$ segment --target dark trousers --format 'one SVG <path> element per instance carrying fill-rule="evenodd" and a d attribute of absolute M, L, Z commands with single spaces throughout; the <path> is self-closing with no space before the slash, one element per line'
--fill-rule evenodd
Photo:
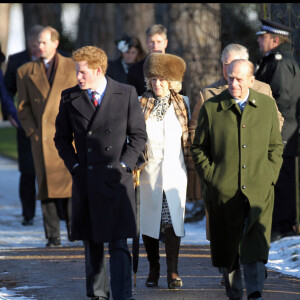
<path fill-rule="evenodd" d="M 244 276 L 244 280 L 246 288 L 247 293 L 247 297 L 254 295 L 258 298 L 262 296 L 263 289 L 265 280 L 265 266 L 264 262 L 260 261 L 255 262 L 243 265 Z M 241 272 L 240 264 L 239 259 L 239 255 L 237 254 L 233 269 L 232 271 L 227 268 L 218 268 L 223 271 L 223 277 L 225 281 L 226 293 L 229 299 L 233 299 L 242 300 L 243 292 L 243 288 Z M 248 199 L 245 199 L 245 211 L 243 231 L 242 237 L 245 233 L 250 219 L 250 205 Z"/>
<path fill-rule="evenodd" d="M 72 206 L 71 198 L 64 198 L 60 199 L 50 199 L 42 200 L 41 203 L 45 233 L 46 239 L 53 238 L 60 238 L 60 220 L 66 221 L 66 226 L 69 234 L 71 226 L 71 204 Z"/>
<path fill-rule="evenodd" d="M 125 239 L 120 240 L 108 243 L 110 258 L 110 283 L 112 294 L 112 298 L 115 300 L 123 300 L 132 298 L 131 266 L 132 267 L 131 255 L 128 249 L 127 240 Z M 86 285 L 87 295 L 89 297 L 98 297 L 101 299 L 109 299 L 110 291 L 109 283 L 105 261 L 104 247 L 104 243 L 95 244 L 91 241 L 83 241 L 85 250 Z"/>
<path fill-rule="evenodd" d="M 36 179 L 33 159 L 32 155 L 30 139 L 26 136 L 25 131 L 21 128 L 17 128 L 17 142 L 18 158 L 18 162 L 20 174 L 19 187 L 19 194 L 22 206 L 22 214 L 25 220 L 29 220 L 33 218 L 35 214 L 36 200 Z"/>
<path fill-rule="evenodd" d="M 296 218 L 296 194 L 295 189 L 296 185 L 295 180 L 295 157 L 289 157 L 283 156 L 283 163 L 280 172 L 278 180 L 275 186 L 275 197 L 273 215 L 272 228 L 272 232 L 277 232 L 281 234 L 287 233 L 292 231 L 295 224 Z"/>

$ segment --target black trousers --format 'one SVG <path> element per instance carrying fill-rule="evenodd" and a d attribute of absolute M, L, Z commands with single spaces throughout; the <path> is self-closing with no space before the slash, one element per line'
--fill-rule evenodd
<path fill-rule="evenodd" d="M 118 300 L 123 300 L 132 299 L 132 284 L 131 280 L 132 264 L 132 260 L 127 243 L 127 239 L 122 239 L 116 241 L 108 242 L 110 266 L 110 283 L 109 285 L 108 274 L 105 262 L 104 243 L 98 243 L 96 244 L 91 241 L 83 241 L 85 250 L 86 283 L 87 297 L 99 297 L 99 299 L 110 299 L 110 288 L 111 286 L 112 298 Z"/>
<path fill-rule="evenodd" d="M 295 189 L 296 185 L 295 180 L 295 157 L 289 157 L 283 156 L 283 163 L 280 172 L 278 180 L 275 186 L 275 197 L 273 215 L 272 228 L 272 232 L 277 232 L 283 234 L 292 231 L 295 224 L 296 218 L 296 194 Z"/>
<path fill-rule="evenodd" d="M 23 217 L 27 220 L 31 219 L 35 216 L 36 200 L 36 178 L 33 159 L 32 155 L 30 139 L 26 136 L 25 131 L 21 128 L 17 128 L 17 139 L 18 161 L 19 169 L 20 173 L 19 188 L 19 195 L 22 207 L 22 213 Z"/>
<path fill-rule="evenodd" d="M 60 199 L 58 198 L 52 199 L 54 198 L 50 199 L 42 200 L 41 203 L 45 233 L 46 239 L 53 238 L 60 238 L 60 220 L 66 221 L 66 226 L 69 234 L 71 226 L 71 209 L 72 203 L 71 198 L 64 198 Z"/>

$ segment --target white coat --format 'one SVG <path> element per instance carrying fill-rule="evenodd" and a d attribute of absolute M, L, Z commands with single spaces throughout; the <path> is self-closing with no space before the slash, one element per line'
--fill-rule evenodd
<path fill-rule="evenodd" d="M 173 105 L 171 104 L 163 120 L 159 122 L 149 117 L 146 122 L 146 127 L 148 138 L 147 142 L 148 150 L 148 164 L 142 172 L 140 178 L 141 203 L 140 208 L 140 228 L 141 234 L 149 236 L 158 239 L 160 231 L 163 190 L 165 193 L 169 208 L 173 226 L 176 236 L 184 237 L 184 223 L 186 196 L 187 180 L 187 172 L 184 160 L 183 150 L 181 145 L 182 129 L 175 112 Z M 188 105 L 188 98 L 184 97 L 186 101 Z"/>

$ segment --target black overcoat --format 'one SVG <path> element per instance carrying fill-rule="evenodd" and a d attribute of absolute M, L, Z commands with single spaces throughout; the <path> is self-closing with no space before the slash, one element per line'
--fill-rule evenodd
<path fill-rule="evenodd" d="M 299 125 L 300 113 L 299 115 L 300 103 L 300 70 L 297 62 L 294 58 L 289 49 L 290 47 L 288 43 L 284 43 L 270 51 L 268 55 L 263 57 L 258 63 L 257 70 L 255 74 L 255 78 L 270 85 L 274 99 L 275 99 L 279 110 L 282 114 L 284 118 L 284 123 L 282 129 L 282 138 L 285 145 L 284 155 L 292 157 L 297 155 L 297 134 Z"/>
<path fill-rule="evenodd" d="M 145 122 L 141 110 L 135 89 L 131 86 L 119 83 L 107 77 L 107 86 L 100 107 L 95 108 L 89 98 L 86 90 L 81 90 L 78 85 L 62 92 L 60 107 L 56 122 L 56 132 L 54 140 L 59 153 L 70 173 L 75 164 L 80 163 L 73 175 L 72 198 L 72 236 L 78 240 L 91 240 L 95 242 L 105 242 L 134 237 L 136 231 L 134 190 L 132 173 L 121 167 L 120 161 L 122 161 L 133 170 L 139 154 L 144 148 L 147 138 Z M 74 135 L 75 149 L 72 145 Z"/>

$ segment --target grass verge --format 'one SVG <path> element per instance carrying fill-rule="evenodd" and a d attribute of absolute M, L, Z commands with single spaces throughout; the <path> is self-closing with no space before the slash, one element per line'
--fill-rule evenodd
<path fill-rule="evenodd" d="M 0 128 L 0 155 L 16 160 L 17 160 L 18 156 L 17 151 L 16 129 L 17 128 L 11 127 L 4 127 Z"/>

